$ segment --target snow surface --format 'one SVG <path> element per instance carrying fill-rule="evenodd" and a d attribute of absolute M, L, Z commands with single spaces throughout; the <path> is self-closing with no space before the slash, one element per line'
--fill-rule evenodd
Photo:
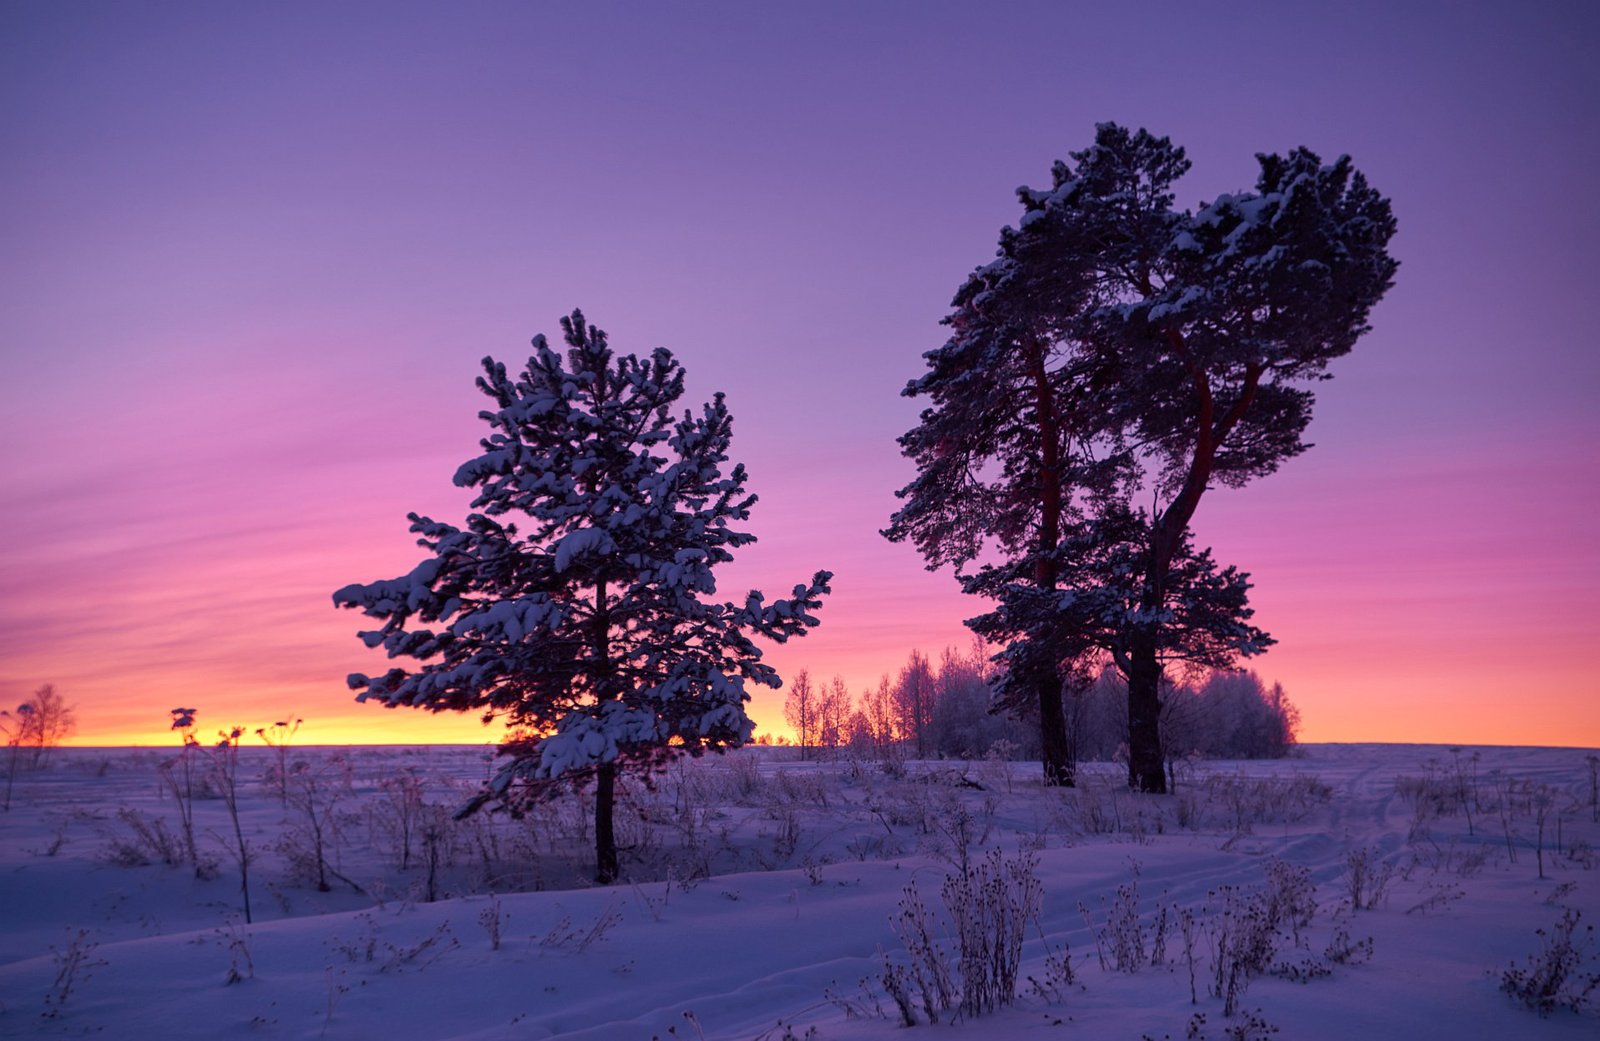
<path fill-rule="evenodd" d="M 263 781 L 274 753 L 247 748 L 242 762 L 256 924 L 242 924 L 238 876 L 224 849 L 231 830 L 220 799 L 196 801 L 198 842 L 217 870 L 201 880 L 188 865 L 134 864 L 132 820 L 178 832 L 178 807 L 159 779 L 160 750 L 58 749 L 40 771 L 19 774 L 10 813 L 0 813 L 0 1037 L 443 1039 L 559 1038 L 860 1039 L 932 1034 L 955 1038 L 1182 1038 L 1197 1011 L 1208 1039 L 1245 1027 L 1206 992 L 1204 950 L 1195 1006 L 1181 949 L 1170 944 L 1165 965 L 1129 973 L 1099 966 L 1096 949 L 1119 886 L 1136 880 L 1147 931 L 1160 904 L 1201 910 L 1218 886 L 1259 887 L 1273 858 L 1309 869 L 1319 906 L 1302 956 L 1321 951 L 1337 920 L 1374 945 L 1371 959 L 1301 984 L 1272 974 L 1252 980 L 1240 1006 L 1293 1038 L 1595 1038 L 1600 1018 L 1561 1009 L 1543 1019 L 1499 990 L 1501 969 L 1526 962 L 1566 907 L 1600 923 L 1600 860 L 1586 749 L 1311 746 L 1289 761 L 1188 765 L 1175 796 L 1138 797 L 1116 787 L 1121 767 L 1094 763 L 1077 791 L 1043 790 L 1037 764 L 798 761 L 794 749 L 757 749 L 675 765 L 654 791 L 625 783 L 618 812 L 626 883 L 590 888 L 585 808 L 569 797 L 524 821 L 445 818 L 489 771 L 485 749 L 309 748 L 292 752 L 334 802 L 331 892 L 320 892 L 293 866 L 298 812 Z M 889 918 L 912 883 L 948 938 L 939 885 L 959 859 L 961 821 L 971 823 L 971 850 L 1037 848 L 1044 908 L 1023 949 L 1022 976 L 1041 974 L 1047 951 L 1070 950 L 1079 983 L 1044 995 L 1025 982 L 1011 1008 L 905 1034 L 878 981 L 883 956 L 905 957 Z M 1384 900 L 1373 910 L 1342 911 L 1350 852 L 1362 848 L 1395 871 Z M 406 791 L 436 836 L 435 902 L 427 902 L 427 845 L 414 833 L 412 863 L 402 870 L 395 822 Z M 1472 776 L 1475 813 L 1431 813 L 1405 791 Z M 81 929 L 83 959 L 61 999 L 61 969 Z M 1547 796 L 1542 873 L 1536 808 Z"/>

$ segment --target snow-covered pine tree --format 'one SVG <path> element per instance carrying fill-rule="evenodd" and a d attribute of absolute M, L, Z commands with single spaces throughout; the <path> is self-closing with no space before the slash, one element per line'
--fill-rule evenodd
<path fill-rule="evenodd" d="M 1063 603 L 1060 548 L 1075 525 L 1095 524 L 1107 506 L 1127 514 L 1134 497 L 1151 504 L 1141 536 L 1137 605 L 1123 617 L 1121 666 L 1129 676 L 1129 783 L 1144 791 L 1165 790 L 1159 723 L 1163 646 L 1172 647 L 1174 605 L 1183 606 L 1182 572 L 1197 561 L 1187 546 L 1198 501 L 1214 483 L 1240 486 L 1300 452 L 1313 401 L 1309 386 L 1368 329 L 1367 316 L 1390 285 L 1396 266 L 1386 247 L 1396 227 L 1389 204 L 1344 157 L 1326 166 L 1308 149 L 1259 157 L 1256 190 L 1224 195 L 1193 213 L 1174 209 L 1172 185 L 1190 166 L 1182 150 L 1164 138 L 1107 123 L 1098 126 L 1094 145 L 1055 165 L 1050 188 L 1018 190 L 1025 211 L 1016 228 L 1003 229 L 998 259 L 972 273 L 953 301 L 951 340 L 927 355 L 929 371 L 905 390 L 933 402 L 900 444 L 919 468 L 886 535 L 914 541 L 932 566 L 969 564 L 989 542 L 1014 561 L 1027 556 L 1039 600 Z M 1059 678 L 1049 665 L 1070 658 L 1071 646 L 1043 657 L 1035 677 L 1048 779 L 1061 759 Z"/>
<path fill-rule="evenodd" d="M 411 528 L 429 555 L 408 574 L 391 580 L 345 586 L 333 601 L 382 621 L 380 628 L 358 634 L 369 647 L 383 647 L 390 658 L 415 658 L 419 667 L 348 677 L 360 700 L 439 711 L 474 711 L 510 722 L 513 736 L 501 747 L 503 765 L 463 814 L 489 804 L 516 811 L 569 785 L 595 782 L 596 879 L 613 882 L 619 871 L 612 819 L 617 770 L 649 770 L 674 756 L 736 747 L 751 738 L 746 682 L 776 688 L 782 683 L 752 638 L 783 642 L 812 628 L 832 574 L 820 570 L 788 598 L 769 603 L 755 590 L 739 603 L 717 601 L 712 569 L 755 538 L 741 527 L 757 497 L 745 492 L 745 469 L 727 465 L 732 421 L 722 395 L 674 420 L 671 410 L 684 392 L 684 370 L 664 348 L 645 358 L 614 355 L 604 334 L 576 311 L 561 321 L 568 350 L 565 358 L 538 335 L 524 372 L 515 378 L 490 357 L 477 384 L 496 406 L 479 414 L 494 431 L 454 476 L 456 485 L 478 489 L 464 528 L 410 514 Z"/>
<path fill-rule="evenodd" d="M 933 570 L 949 563 L 969 593 L 996 595 L 984 587 L 992 580 L 1039 593 L 1032 606 L 1051 611 L 1058 600 L 1060 545 L 1068 529 L 1082 521 L 1087 498 L 1114 494 L 1119 475 L 1115 443 L 1097 455 L 1094 449 L 1107 433 L 1089 400 L 1075 394 L 1069 355 L 1057 348 L 1050 330 L 1039 321 L 1037 300 L 1041 295 L 1070 296 L 1075 290 L 1049 278 L 1023 288 L 1017 284 L 1034 270 L 1003 260 L 970 276 L 954 300 L 949 341 L 925 355 L 929 371 L 908 385 L 904 395 L 930 398 L 919 425 L 899 439 L 904 453 L 918 464 L 917 478 L 896 493 L 904 502 L 883 534 L 892 541 L 912 540 Z M 1082 649 L 1055 621 L 1037 617 L 1014 632 L 1032 634 L 1004 657 L 1003 692 L 1013 707 L 1026 703 L 1026 716 L 1038 719 L 1045 783 L 1071 786 L 1075 778 L 1062 693 L 1065 670 Z M 1013 566 L 1006 576 L 963 574 L 964 568 L 983 557 L 997 555 Z M 991 627 L 984 638 L 1004 641 L 1008 632 Z M 1008 292 L 996 292 L 989 282 L 1003 278 Z"/>

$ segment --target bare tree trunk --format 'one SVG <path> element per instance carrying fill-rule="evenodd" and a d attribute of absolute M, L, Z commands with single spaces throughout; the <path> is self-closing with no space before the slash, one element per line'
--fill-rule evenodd
<path fill-rule="evenodd" d="M 613 761 L 598 766 L 595 808 L 596 882 L 601 885 L 610 885 L 619 877 L 619 863 L 614 831 L 614 813 L 616 766 Z M 606 581 L 602 578 L 596 584 L 595 644 L 597 667 L 597 696 L 601 701 L 615 697 L 612 662 L 609 653 L 609 620 Z"/>
<path fill-rule="evenodd" d="M 1042 673 L 1036 680 L 1041 724 L 1041 750 L 1045 784 L 1049 786 L 1070 787 L 1075 786 L 1076 762 L 1068 737 L 1060 682 L 1053 669 Z"/>
<path fill-rule="evenodd" d="M 1045 347 L 1036 341 L 1030 344 L 1036 409 L 1040 430 L 1040 472 L 1041 508 L 1035 583 L 1041 589 L 1056 589 L 1058 577 L 1056 565 L 1051 556 L 1057 549 L 1063 506 L 1061 483 L 1061 431 L 1045 363 Z M 1076 765 L 1068 746 L 1060 677 L 1057 669 L 1043 668 L 1035 681 L 1040 712 L 1041 750 L 1046 786 L 1074 786 Z"/>
<path fill-rule="evenodd" d="M 618 854 L 614 832 L 614 812 L 616 768 L 614 763 L 605 763 L 598 768 L 595 810 L 596 867 L 596 883 L 602 885 L 609 885 L 616 881 L 620 874 Z"/>
<path fill-rule="evenodd" d="M 1128 698 L 1129 720 L 1128 749 L 1129 786 L 1134 790 L 1149 793 L 1165 793 L 1167 788 L 1160 729 L 1160 683 L 1162 671 L 1157 655 L 1156 639 L 1152 631 L 1144 629 L 1134 634 L 1129 642 Z"/>
<path fill-rule="evenodd" d="M 1167 333 L 1171 349 L 1189 368 L 1195 404 L 1193 451 L 1184 483 L 1169 506 L 1153 519 L 1148 573 L 1141 608 L 1152 614 L 1163 609 L 1171 563 L 1212 476 L 1217 451 L 1251 406 L 1264 370 L 1258 363 L 1248 364 L 1239 396 L 1219 418 L 1216 414 L 1216 403 L 1208 375 L 1193 363 L 1181 333 L 1171 328 Z M 1130 637 L 1128 658 L 1129 738 L 1129 783 L 1135 791 L 1165 793 L 1167 788 L 1159 725 L 1161 668 L 1155 630 L 1142 627 Z"/>
<path fill-rule="evenodd" d="M 19 756 L 19 746 L 14 741 L 10 746 L 9 765 L 4 803 L 4 810 L 8 813 L 11 807 L 12 792 L 17 771 Z"/>

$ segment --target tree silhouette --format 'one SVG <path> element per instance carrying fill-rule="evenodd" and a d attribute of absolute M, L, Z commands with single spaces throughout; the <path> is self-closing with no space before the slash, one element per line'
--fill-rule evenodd
<path fill-rule="evenodd" d="M 489 357 L 477 385 L 495 404 L 480 414 L 494 431 L 455 475 L 456 485 L 478 489 L 464 528 L 410 514 L 427 558 L 399 579 L 342 587 L 333 601 L 382 621 L 382 627 L 359 635 L 370 646 L 423 663 L 413 671 L 396 668 L 381 676 L 350 675 L 358 700 L 503 717 L 516 729 L 500 750 L 506 762 L 462 814 L 492 803 L 516 811 L 566 784 L 595 781 L 596 880 L 608 884 L 619 874 L 612 816 L 618 768 L 649 769 L 674 756 L 738 746 L 751 738 L 745 683 L 780 686 L 752 637 L 784 641 L 811 628 L 831 574 L 821 570 L 789 598 L 768 603 L 754 590 L 740 603 L 716 601 L 713 568 L 755 537 L 740 529 L 754 503 L 742 464 L 726 468 L 733 422 L 720 393 L 696 413 L 670 414 L 683 392 L 684 370 L 664 348 L 645 358 L 613 355 L 605 335 L 576 311 L 561 322 L 568 348 L 565 358 L 538 336 L 523 374 L 515 378 Z M 504 517 L 525 518 L 526 531 Z"/>
<path fill-rule="evenodd" d="M 1395 226 L 1390 207 L 1345 157 L 1326 165 L 1308 149 L 1258 157 L 1260 171 L 1254 191 L 1223 195 L 1194 212 L 1174 210 L 1172 186 L 1190 164 L 1170 141 L 1108 123 L 1098 127 L 1094 145 L 1055 165 L 1050 189 L 1021 189 L 1022 219 L 1002 232 L 998 259 L 972 273 L 953 301 L 951 340 L 927 355 L 929 371 L 905 390 L 933 402 L 900 444 L 919 468 L 886 535 L 915 541 L 931 566 L 971 564 L 990 545 L 1006 557 L 1013 600 L 1031 599 L 1031 611 L 1009 627 L 1026 637 L 1013 662 L 1034 690 L 1042 718 L 1047 776 L 1059 782 L 1065 739 L 1057 735 L 1062 674 L 1091 647 L 1109 650 L 1129 682 L 1130 784 L 1144 791 L 1166 790 L 1158 724 L 1163 661 L 1175 657 L 1204 660 L 1260 650 L 1260 633 L 1246 625 L 1244 576 L 1212 564 L 1192 547 L 1190 524 L 1205 492 L 1214 484 L 1241 486 L 1304 450 L 1315 381 L 1368 330 L 1368 314 L 1390 285 L 1397 265 L 1385 248 Z M 1115 571 L 1094 573 L 1081 564 L 1067 584 L 1063 575 L 1083 552 L 1122 560 Z M 1196 617 L 1184 620 L 1197 588 L 1218 594 Z M 1084 610 L 1098 588 L 1102 605 L 1122 603 L 1121 614 Z M 995 595 L 997 578 L 970 590 Z"/>

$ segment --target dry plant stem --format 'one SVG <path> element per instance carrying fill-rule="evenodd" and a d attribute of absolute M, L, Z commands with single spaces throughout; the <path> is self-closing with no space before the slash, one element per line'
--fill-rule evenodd
<path fill-rule="evenodd" d="M 236 919 L 231 919 L 220 934 L 229 951 L 230 957 L 230 968 L 225 984 L 230 985 L 255 977 L 253 960 L 248 947 L 248 935 Z"/>
<path fill-rule="evenodd" d="M 50 948 L 57 969 L 57 973 L 44 999 L 45 1011 L 42 1016 L 53 1019 L 60 1017 L 72 994 L 88 980 L 92 969 L 108 964 L 104 960 L 91 958 L 98 945 L 88 941 L 89 930 L 80 928 L 72 935 L 64 949 Z"/>
<path fill-rule="evenodd" d="M 275 722 L 268 728 L 257 728 L 255 732 L 269 746 L 274 750 L 277 762 L 275 780 L 282 807 L 287 808 L 288 802 L 288 755 L 290 742 L 302 723 L 303 719 L 295 718 L 291 714 L 283 720 Z"/>
<path fill-rule="evenodd" d="M 183 747 L 177 757 L 163 764 L 162 777 L 173 796 L 179 812 L 185 852 L 197 878 L 204 878 L 206 873 L 199 854 L 195 835 L 194 814 L 194 759 L 198 746 L 192 734 L 192 715 L 191 722 L 181 728 L 175 721 L 174 728 L 182 730 Z"/>
<path fill-rule="evenodd" d="M 1531 956 L 1525 969 L 1514 962 L 1501 973 L 1501 989 L 1544 1017 L 1560 1007 L 1580 1014 L 1591 1006 L 1590 996 L 1600 988 L 1600 972 L 1596 971 L 1595 931 L 1593 925 L 1580 928 L 1581 912 L 1567 908 L 1554 927 L 1535 931 L 1541 939 L 1541 949 Z"/>
<path fill-rule="evenodd" d="M 1530 796 L 1535 821 L 1537 873 L 1539 879 L 1545 879 L 1545 838 L 1550 815 L 1555 807 L 1554 793 L 1545 786 L 1539 785 Z"/>
<path fill-rule="evenodd" d="M 1500 814 L 1504 839 L 1510 861 L 1513 865 L 1518 862 L 1517 853 L 1513 837 L 1511 824 L 1512 802 L 1512 783 L 1509 778 L 1501 777 L 1499 800 Z"/>
<path fill-rule="evenodd" d="M 901 966 L 884 957 L 881 982 L 899 1009 L 904 1025 L 915 1025 L 917 1003 L 930 1024 L 955 1007 L 966 1017 L 988 1013 L 1015 1000 L 1024 932 L 1029 919 L 1037 920 L 1042 901 L 1042 888 L 1036 875 L 1037 855 L 1026 851 L 1009 860 L 994 849 L 982 861 L 971 864 L 965 872 L 947 876 L 941 888 L 957 947 L 957 968 L 952 968 L 947 950 L 934 939 L 933 924 L 914 883 L 904 889 L 897 914 L 890 921 L 905 948 L 910 967 Z M 1062 961 L 1058 974 L 1070 982 L 1070 961 Z M 958 1003 L 956 980 L 960 982 Z"/>
<path fill-rule="evenodd" d="M 491 894 L 488 906 L 481 911 L 478 917 L 479 924 L 484 928 L 489 937 L 491 951 L 497 951 L 501 949 L 502 937 L 501 933 L 503 921 L 499 899 L 497 895 Z"/>
<path fill-rule="evenodd" d="M 231 731 L 221 734 L 222 740 L 209 753 L 209 765 L 229 815 L 233 834 L 233 842 L 229 850 L 240 872 L 241 892 L 245 922 L 249 924 L 253 922 L 250 894 L 249 874 L 253 853 L 243 834 L 239 813 L 237 780 L 239 739 L 243 732 L 242 727 L 234 727 Z"/>
<path fill-rule="evenodd" d="M 316 769 L 305 759 L 296 760 L 282 780 L 285 799 L 305 818 L 302 828 L 295 831 L 295 835 L 309 840 L 310 869 L 319 892 L 330 892 L 329 876 L 342 877 L 328 864 L 328 846 L 338 842 L 336 809 L 341 796 L 349 793 L 350 783 L 344 756 L 337 756 L 322 769 Z"/>
<path fill-rule="evenodd" d="M 0 711 L 0 732 L 7 736 L 8 758 L 8 768 L 3 811 L 10 812 L 14 783 L 19 766 L 22 746 L 27 720 L 23 717 L 19 706 L 19 715 L 13 716 L 9 711 Z"/>
<path fill-rule="evenodd" d="M 1463 763 L 1461 747 L 1453 747 L 1448 750 L 1452 756 L 1457 794 L 1467 820 L 1469 837 L 1475 835 L 1475 831 L 1472 810 L 1476 798 L 1475 769 L 1471 785 L 1469 785 Z"/>
<path fill-rule="evenodd" d="M 912 975 L 922 999 L 923 1009 L 930 1023 L 937 1023 L 940 1015 L 954 1003 L 954 988 L 948 963 L 933 939 L 929 917 L 914 884 L 904 889 L 898 918 L 891 921 L 910 957 Z"/>
<path fill-rule="evenodd" d="M 1588 767 L 1590 788 L 1591 822 L 1600 822 L 1600 755 L 1592 755 L 1585 756 L 1585 763 Z"/>
<path fill-rule="evenodd" d="M 1182 908 L 1178 914 L 1180 934 L 1182 938 L 1192 1004 L 1198 1004 L 1196 984 L 1195 942 L 1197 938 L 1197 932 L 1194 911 L 1189 908 Z"/>
<path fill-rule="evenodd" d="M 439 870 L 449 837 L 449 819 L 438 807 L 427 807 L 431 812 L 422 827 L 421 833 L 427 864 L 426 891 L 426 902 L 431 903 L 435 902 L 440 898 L 439 883 Z"/>
<path fill-rule="evenodd" d="M 387 777 L 380 781 L 381 800 L 368 811 L 376 830 L 389 836 L 392 842 L 398 868 L 402 871 L 410 870 L 414 841 L 420 828 L 425 802 L 424 783 L 414 768 L 408 768 L 393 777 Z"/>
<path fill-rule="evenodd" d="M 1380 863 L 1377 849 L 1358 847 L 1350 850 L 1346 856 L 1346 883 L 1353 910 L 1371 910 L 1376 908 L 1384 899 L 1395 869 L 1392 864 Z"/>
<path fill-rule="evenodd" d="M 332 1023 L 333 1017 L 340 998 L 349 990 L 349 986 L 339 982 L 338 977 L 343 973 L 337 973 L 331 965 L 325 969 L 325 977 L 327 984 L 327 998 L 325 1014 L 321 1035 L 325 1036 Z"/>

